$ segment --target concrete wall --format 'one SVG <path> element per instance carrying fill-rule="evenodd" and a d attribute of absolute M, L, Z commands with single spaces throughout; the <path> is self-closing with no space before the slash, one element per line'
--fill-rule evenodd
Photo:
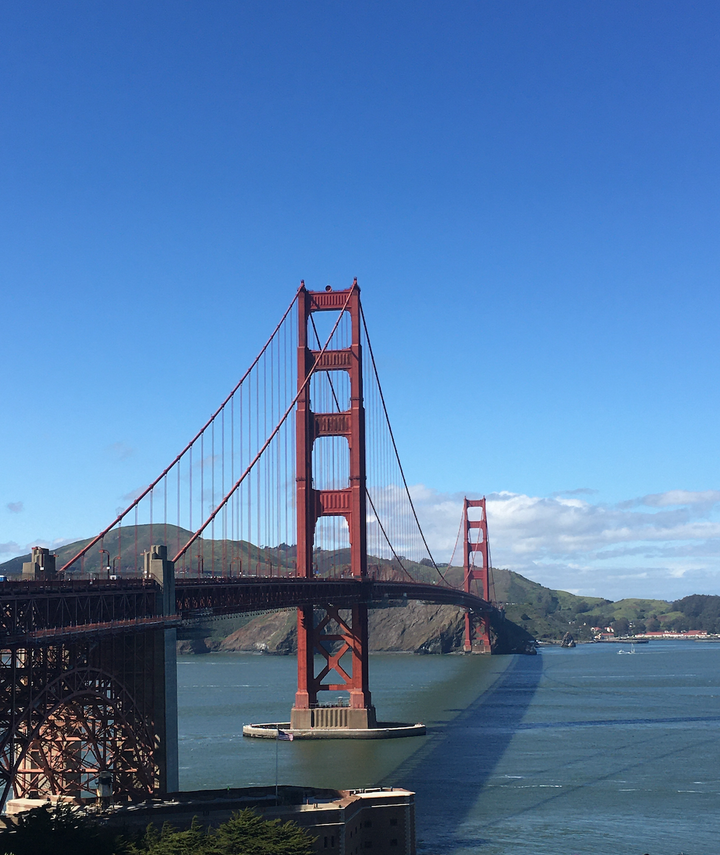
<path fill-rule="evenodd" d="M 56 578 L 56 556 L 50 553 L 49 549 L 41 547 L 33 547 L 31 551 L 31 558 L 30 562 L 24 562 L 22 566 L 22 573 L 21 578 L 24 580 L 51 580 Z"/>

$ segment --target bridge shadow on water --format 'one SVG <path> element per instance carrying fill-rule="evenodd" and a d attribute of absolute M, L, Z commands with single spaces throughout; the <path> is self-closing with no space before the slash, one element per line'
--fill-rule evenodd
<path fill-rule="evenodd" d="M 414 790 L 416 794 L 416 824 L 419 849 L 433 853 L 450 852 L 468 843 L 459 834 L 461 825 L 473 809 L 483 788 L 518 730 L 522 729 L 522 721 L 539 684 L 543 667 L 542 656 L 521 656 L 516 656 L 491 687 L 485 691 L 448 723 L 428 727 L 427 743 L 411 756 L 382 781 L 383 786 L 393 784 Z M 474 845 L 481 845 L 483 841 L 475 840 Z"/>

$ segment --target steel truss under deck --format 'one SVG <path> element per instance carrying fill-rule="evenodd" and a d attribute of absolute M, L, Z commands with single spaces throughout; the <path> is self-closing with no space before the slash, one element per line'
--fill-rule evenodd
<path fill-rule="evenodd" d="M 95 793 L 99 771 L 112 770 L 116 794 L 132 797 L 146 797 L 159 788 L 155 713 L 156 669 L 147 666 L 156 656 L 157 632 L 148 631 L 116 635 L 108 638 L 5 649 L 0 652 L 0 783 L 3 803 L 12 788 L 17 798 L 48 795 L 87 796 Z"/>

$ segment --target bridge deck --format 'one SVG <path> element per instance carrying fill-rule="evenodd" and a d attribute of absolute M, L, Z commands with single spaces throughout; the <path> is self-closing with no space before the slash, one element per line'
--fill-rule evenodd
<path fill-rule="evenodd" d="M 63 638 L 75 638 L 86 635 L 143 631 L 152 628 L 169 627 L 215 615 L 229 615 L 332 603 L 335 607 L 348 608 L 357 603 L 365 603 L 371 607 L 390 601 L 414 600 L 459 606 L 480 613 L 492 612 L 492 606 L 483 599 L 454 588 L 433 584 L 385 581 L 373 579 L 306 579 L 291 577 L 240 577 L 205 579 L 176 579 L 176 616 L 164 617 L 160 614 L 158 584 L 142 579 L 124 579 L 103 581 L 5 582 L 0 591 L 0 646 L 7 647 L 30 643 L 37 645 L 52 643 Z"/>

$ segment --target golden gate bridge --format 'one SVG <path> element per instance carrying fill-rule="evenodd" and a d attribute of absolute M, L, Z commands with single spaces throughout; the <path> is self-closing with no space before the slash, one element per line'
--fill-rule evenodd
<path fill-rule="evenodd" d="M 175 640 L 177 628 L 207 617 L 295 607 L 298 615 L 298 683 L 289 726 L 297 733 L 332 727 L 354 731 L 377 727 L 368 666 L 368 608 L 407 598 L 465 608 L 465 651 L 492 651 L 491 620 L 494 613 L 485 499 L 464 500 L 458 541 L 462 540 L 463 567 L 437 566 L 424 536 L 399 457 L 355 280 L 349 289 L 310 291 L 302 284 L 265 346 L 221 405 L 169 465 L 107 527 L 59 565 L 47 549 L 35 548 L 20 580 L 4 582 L 0 596 L 0 804 L 10 796 L 90 796 L 101 774 L 111 772 L 115 798 L 145 798 L 178 790 Z M 324 692 L 342 693 L 340 703 L 320 703 Z"/>

